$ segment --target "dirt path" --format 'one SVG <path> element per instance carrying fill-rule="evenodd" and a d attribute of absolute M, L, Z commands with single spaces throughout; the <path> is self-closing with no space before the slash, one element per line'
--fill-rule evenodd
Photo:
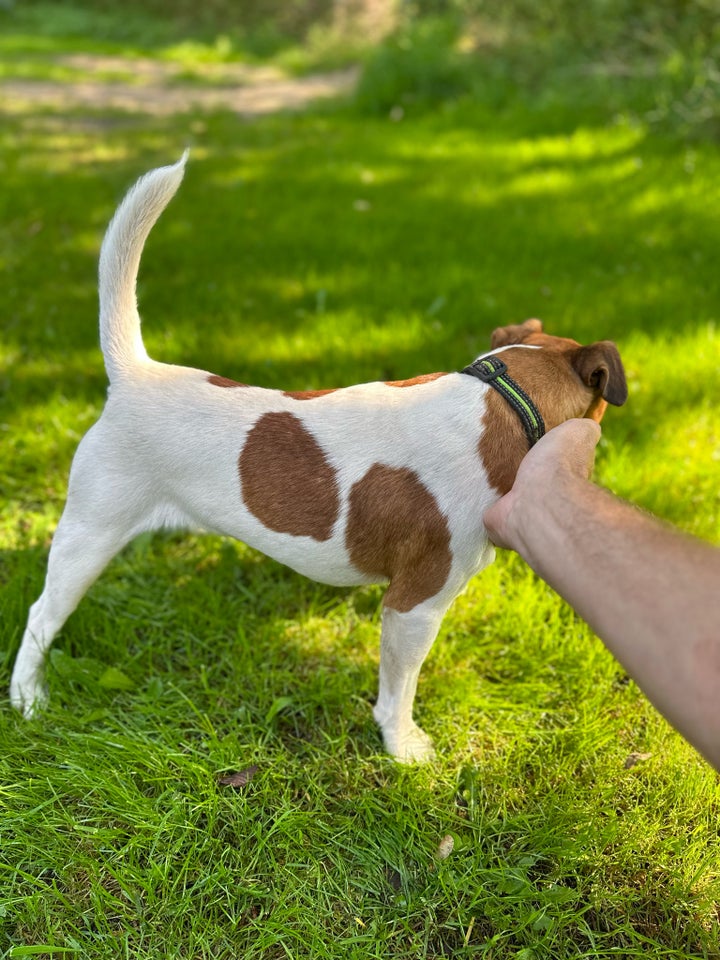
<path fill-rule="evenodd" d="M 56 65 L 68 71 L 68 79 L 54 80 L 9 79 L 0 83 L 0 110 L 15 113 L 31 107 L 48 107 L 58 110 L 114 110 L 154 116 L 165 116 L 197 110 L 230 110 L 244 116 L 260 115 L 282 110 L 301 110 L 313 101 L 350 93 L 357 82 L 357 68 L 300 77 L 288 77 L 273 67 L 257 67 L 241 64 L 205 64 L 192 69 L 193 80 L 188 82 L 186 65 L 150 60 L 84 55 L 57 58 Z"/>

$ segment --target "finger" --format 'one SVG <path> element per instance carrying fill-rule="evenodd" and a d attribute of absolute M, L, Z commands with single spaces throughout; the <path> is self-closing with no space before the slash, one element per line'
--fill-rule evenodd
<path fill-rule="evenodd" d="M 601 429 L 598 423 L 589 419 L 578 420 L 575 429 L 575 434 L 577 445 L 577 453 L 578 475 L 587 480 L 592 475 L 597 447 L 601 436 Z"/>
<path fill-rule="evenodd" d="M 487 510 L 483 516 L 483 522 L 490 540 L 495 546 L 503 548 L 510 548 L 510 544 L 506 540 L 503 532 L 506 528 L 508 514 L 511 507 L 511 493 L 500 499 Z"/>
<path fill-rule="evenodd" d="M 552 448 L 548 445 L 546 456 L 555 457 L 558 465 L 564 464 L 567 469 L 577 476 L 586 479 L 591 475 L 594 463 L 596 448 L 601 436 L 600 426 L 595 421 L 588 419 L 572 419 L 565 422 L 556 427 L 547 434 L 548 441 L 552 441 Z"/>

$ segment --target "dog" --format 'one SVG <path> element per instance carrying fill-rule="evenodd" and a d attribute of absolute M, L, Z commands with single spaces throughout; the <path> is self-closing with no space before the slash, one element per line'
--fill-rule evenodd
<path fill-rule="evenodd" d="M 418 674 L 449 606 L 473 576 L 495 559 L 482 519 L 485 510 L 510 489 L 520 462 L 540 433 L 571 417 L 602 419 L 607 403 L 621 405 L 628 396 L 624 371 L 616 346 L 607 340 L 583 346 L 573 340 L 546 335 L 538 319 L 494 330 L 490 351 L 460 372 L 432 373 L 401 381 L 364 383 L 339 389 L 302 392 L 252 387 L 200 370 L 150 360 L 143 344 L 135 290 L 140 259 L 147 235 L 183 180 L 187 152 L 177 164 L 152 170 L 137 182 L 119 206 L 103 240 L 99 267 L 100 341 L 110 385 L 105 411 L 79 443 L 70 474 L 67 502 L 52 542 L 44 591 L 31 608 L 11 680 L 11 702 L 28 716 L 44 701 L 43 662 L 53 638 L 110 560 L 139 533 L 162 528 L 205 530 L 235 537 L 316 581 L 345 586 L 387 582 L 382 614 L 379 694 L 373 710 L 388 752 L 400 761 L 421 761 L 433 755 L 432 742 L 412 717 Z"/>

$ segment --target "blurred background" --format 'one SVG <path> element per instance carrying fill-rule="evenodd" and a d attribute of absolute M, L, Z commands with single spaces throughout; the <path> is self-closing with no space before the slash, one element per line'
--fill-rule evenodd
<path fill-rule="evenodd" d="M 108 0 L 56 3 L 4 0 L 0 11 L 4 76 L 14 75 L 23 46 L 19 35 L 30 34 L 35 42 L 24 47 L 24 53 L 69 49 L 123 50 L 129 54 L 147 48 L 191 70 L 203 65 L 241 62 L 271 64 L 294 75 L 355 65 L 362 69 L 357 99 L 367 111 L 426 108 L 467 96 L 481 96 L 499 104 L 519 95 L 541 101 L 585 100 L 587 108 L 628 109 L 647 122 L 702 136 L 717 134 L 719 0 L 584 0 L 548 0 L 540 5 L 529 0 L 301 0 L 209 0 L 201 5 L 187 0 L 130 0 L 121 6 Z M 34 72 L 26 65 L 20 73 Z"/>

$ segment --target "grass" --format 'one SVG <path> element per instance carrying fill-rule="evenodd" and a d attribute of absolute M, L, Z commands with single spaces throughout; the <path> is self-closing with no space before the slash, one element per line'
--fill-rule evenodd
<path fill-rule="evenodd" d="M 178 15 L 176 4 L 172 14 L 148 11 L 146 4 L 125 4 L 121 11 L 113 4 L 45 2 L 32 0 L 5 10 L 0 4 L 0 25 L 8 23 L 11 27 L 0 35 L 0 76 L 65 80 L 83 76 L 67 59 L 90 50 L 96 55 L 124 57 L 127 63 L 120 76 L 123 81 L 132 83 L 134 62 L 151 56 L 158 64 L 181 69 L 183 80 L 209 83 L 208 68 L 237 64 L 271 65 L 295 75 L 318 70 L 330 70 L 363 60 L 371 54 L 372 46 L 362 33 L 330 24 L 314 23 L 302 29 L 276 29 L 268 19 L 243 15 L 238 9 L 220 2 L 232 16 L 210 11 L 208 18 L 198 17 L 197 5 L 191 3 L 184 16 Z M 107 72 L 109 80 L 118 77 L 116 72 Z"/>
<path fill-rule="evenodd" d="M 0 955 L 225 958 L 418 958 L 719 957 L 718 778 L 653 710 L 588 629 L 515 557 L 504 555 L 455 602 L 421 678 L 417 716 L 438 744 L 439 760 L 426 768 L 401 769 L 385 757 L 370 713 L 376 682 L 380 589 L 338 590 L 308 582 L 239 544 L 211 537 L 169 535 L 138 539 L 112 564 L 61 632 L 49 664 L 51 703 L 45 715 L 28 723 L 0 704 Z M 185 184 L 148 242 L 139 288 L 148 350 L 158 359 L 195 365 L 244 381 L 301 389 L 457 368 L 485 348 L 493 326 L 539 314 L 556 334 L 617 341 L 629 372 L 630 402 L 607 416 L 596 476 L 611 489 L 695 534 L 720 543 L 718 193 L 720 162 L 713 145 L 651 135 L 645 126 L 585 108 L 569 94 L 563 105 L 518 99 L 498 111 L 470 99 L 401 121 L 358 114 L 349 104 L 244 124 L 228 113 L 160 118 L 44 111 L 18 105 L 0 129 L 0 268 L 3 274 L 3 335 L 0 350 L 0 570 L 1 596 L 0 687 L 6 687 L 28 606 L 40 591 L 49 539 L 60 513 L 73 448 L 102 409 L 106 381 L 97 345 L 95 275 L 101 234 L 122 192 L 139 173 L 194 146 Z M 219 774 L 258 768 L 241 790 L 218 785 Z M 28 40 L 18 26 L 3 39 L 22 50 Z M 75 48 L 58 35 L 46 59 Z M 449 858 L 436 856 L 446 834 L 455 840 Z M 624 764 L 634 751 L 651 756 L 629 769 Z"/>

